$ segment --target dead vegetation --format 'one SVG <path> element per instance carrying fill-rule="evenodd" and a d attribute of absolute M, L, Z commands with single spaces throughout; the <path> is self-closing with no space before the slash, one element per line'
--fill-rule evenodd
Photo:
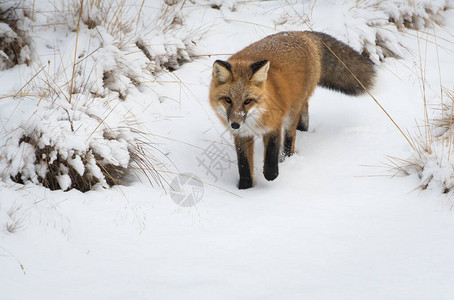
<path fill-rule="evenodd" d="M 440 191 L 445 194 L 449 194 L 454 192 L 454 95 L 451 91 L 444 89 L 441 97 L 444 101 L 435 107 L 434 111 L 436 116 L 425 120 L 424 125 L 419 127 L 419 134 L 411 138 L 412 144 L 412 156 L 406 159 L 391 157 L 389 161 L 391 169 L 398 174 L 408 175 L 417 174 L 420 179 L 419 188 L 424 190 L 430 187 Z"/>
<path fill-rule="evenodd" d="M 417 1 L 413 0 L 407 1 L 357 0 L 352 7 L 348 8 L 348 13 L 352 18 L 356 18 L 365 21 L 351 27 L 347 27 L 347 34 L 344 40 L 364 56 L 369 58 L 377 63 L 382 61 L 387 58 L 395 58 L 399 59 L 408 55 L 408 51 L 404 43 L 399 38 L 399 33 L 403 32 L 410 35 L 414 32 L 423 30 L 434 24 L 443 24 L 446 11 L 453 8 L 452 4 L 447 0 L 441 1 L 434 3 L 431 1 Z M 304 24 L 311 30 L 317 30 L 311 23 L 311 18 L 318 13 L 316 10 L 324 5 L 316 6 L 317 0 L 308 3 L 301 12 L 301 6 L 291 4 L 289 0 L 285 0 L 287 4 L 291 5 L 292 10 L 285 12 L 278 20 L 274 20 L 276 25 L 282 25 L 288 23 L 294 25 L 299 25 Z"/>
<path fill-rule="evenodd" d="M 25 227 L 24 222 L 24 218 L 22 214 L 22 206 L 20 205 L 14 204 L 16 205 L 11 206 L 7 213 L 8 219 L 6 223 L 6 228 L 7 232 L 12 233 L 14 233 L 24 228 Z"/>
<path fill-rule="evenodd" d="M 442 25 L 444 21 L 444 12 L 451 8 L 447 0 L 444 5 L 439 6 L 431 5 L 431 3 L 417 3 L 417 1 L 409 1 L 407 5 L 395 3 L 384 3 L 379 1 L 363 0 L 359 0 L 358 6 L 370 7 L 374 9 L 378 12 L 384 13 L 388 17 L 387 22 L 383 20 L 371 20 L 367 25 L 382 29 L 376 31 L 375 46 L 380 54 L 380 61 L 388 57 L 402 59 L 401 51 L 396 51 L 395 41 L 391 41 L 385 31 L 390 26 L 395 27 L 399 32 L 403 32 L 407 30 L 415 31 L 424 30 L 429 26 L 438 25 Z M 402 43 L 398 42 L 400 48 L 405 52 L 405 47 Z M 368 56 L 368 51 L 365 47 L 362 54 Z M 400 15 L 392 14 L 393 11 L 399 11 Z M 372 41 L 364 40 L 365 45 Z"/>
<path fill-rule="evenodd" d="M 30 64 L 30 51 L 28 45 L 28 39 L 26 29 L 25 31 L 23 20 L 28 17 L 28 12 L 20 6 L 21 2 L 19 1 L 8 1 L 4 2 L 0 2 L 0 70 L 3 70 L 11 68 L 18 64 Z"/>
<path fill-rule="evenodd" d="M 47 66 L 38 62 L 33 67 L 38 70 L 16 94 L 2 95 L 3 99 L 15 102 L 18 108 L 26 101 L 34 101 L 37 107 L 19 127 L 9 127 L 9 122 L 16 117 L 16 108 L 2 126 L 1 139 L 6 142 L 0 147 L 0 177 L 21 184 L 32 183 L 41 185 L 52 190 L 64 190 L 75 189 L 85 192 L 98 186 L 105 187 L 127 183 L 133 175 L 147 179 L 153 185 L 161 185 L 166 182 L 160 172 L 166 169 L 157 156 L 165 157 L 143 131 L 141 124 L 133 112 L 120 110 L 129 99 L 130 94 L 149 90 L 148 82 L 152 82 L 155 74 L 162 71 L 172 71 L 191 59 L 190 49 L 196 44 L 189 36 L 182 35 L 181 30 L 183 23 L 177 7 L 163 7 L 155 28 L 144 28 L 140 16 L 145 1 L 138 1 L 135 14 L 128 11 L 123 0 L 116 3 L 98 0 L 79 0 L 55 9 L 51 17 L 56 17 L 55 25 L 45 25 L 50 28 L 69 27 L 75 39 L 71 63 L 55 50 L 60 61 L 49 61 Z M 164 42 L 164 50 L 156 51 L 156 46 L 148 40 L 148 36 L 156 36 Z M 9 15 L 20 7 L 15 6 L 9 10 Z M 90 38 L 88 45 L 78 40 Z M 105 44 L 105 38 L 111 39 L 110 44 Z M 103 62 L 107 56 L 110 60 L 108 64 Z"/>

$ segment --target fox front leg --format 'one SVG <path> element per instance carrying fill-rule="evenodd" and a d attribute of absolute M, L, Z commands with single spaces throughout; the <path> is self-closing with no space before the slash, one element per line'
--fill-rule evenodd
<path fill-rule="evenodd" d="M 275 132 L 272 132 L 265 135 L 263 140 L 264 140 L 265 153 L 264 160 L 264 164 L 263 173 L 266 179 L 270 181 L 274 180 L 279 175 L 278 169 L 279 155 L 281 135 L 279 130 Z"/>
<path fill-rule="evenodd" d="M 253 168 L 254 166 L 253 161 L 254 141 L 253 137 L 242 138 L 235 135 L 235 145 L 237 153 L 238 166 L 239 172 L 239 178 L 240 176 L 238 188 L 243 189 L 251 188 L 253 185 Z"/>

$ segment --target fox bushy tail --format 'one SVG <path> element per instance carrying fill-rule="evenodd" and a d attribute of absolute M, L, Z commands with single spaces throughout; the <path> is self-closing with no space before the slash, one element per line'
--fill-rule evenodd
<path fill-rule="evenodd" d="M 375 76 L 375 71 L 373 62 L 369 59 L 363 56 L 354 50 L 349 46 L 326 34 L 318 32 L 310 32 L 316 41 L 320 50 L 321 56 L 322 72 L 319 84 L 320 86 L 339 91 L 351 95 L 358 95 L 364 93 L 365 91 L 361 84 L 367 89 L 371 88 L 374 82 Z M 353 73 L 358 80 L 351 74 Z"/>

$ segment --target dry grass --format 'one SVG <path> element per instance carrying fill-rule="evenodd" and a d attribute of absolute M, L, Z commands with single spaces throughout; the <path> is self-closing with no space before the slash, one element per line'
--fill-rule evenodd
<path fill-rule="evenodd" d="M 438 115 L 433 118 L 428 118 L 429 113 L 425 113 L 425 119 L 423 125 L 419 126 L 419 130 L 418 134 L 412 137 L 413 145 L 413 152 L 411 157 L 406 159 L 390 157 L 390 167 L 398 174 L 410 175 L 411 174 L 417 174 L 421 180 L 418 188 L 425 189 L 431 186 L 442 191 L 444 193 L 449 193 L 453 191 L 454 185 L 454 152 L 454 96 L 452 92 L 444 89 L 442 96 L 443 101 L 432 110 Z"/>
<path fill-rule="evenodd" d="M 140 13 L 141 9 L 144 4 L 144 1 L 141 2 L 140 9 L 134 17 L 125 17 L 129 15 L 127 10 L 126 1 L 124 0 L 107 1 L 99 0 L 72 0 L 67 8 L 63 1 L 63 8 L 61 12 L 64 18 L 68 13 L 74 18 L 72 23 L 78 25 L 73 29 L 78 31 L 81 22 L 85 24 L 90 29 L 94 29 L 98 26 L 103 26 L 111 36 L 115 38 L 116 44 L 120 47 L 130 42 L 132 37 L 131 33 L 136 28 L 140 20 Z"/>
<path fill-rule="evenodd" d="M 15 256 L 9 251 L 5 248 L 0 246 L 0 250 L 7 254 L 4 254 L 0 252 L 0 256 L 5 256 L 13 258 L 17 263 L 24 274 L 25 276 L 26 274 L 25 268 L 24 266 L 19 259 Z"/>
<path fill-rule="evenodd" d="M 125 1 L 112 2 L 97 0 L 80 0 L 58 9 L 53 13 L 60 14 L 60 22 L 49 26 L 68 26 L 74 30 L 76 40 L 71 64 L 66 62 L 62 54 L 57 52 L 55 57 L 60 57 L 60 61 L 54 61 L 47 66 L 38 66 L 35 74 L 15 95 L 2 95 L 1 99 L 17 99 L 17 105 L 7 120 L 2 125 L 2 137 L 9 142 L 0 149 L 4 150 L 13 144 L 16 150 L 13 157 L 0 153 L 0 160 L 7 163 L 2 175 L 12 172 L 9 178 L 14 182 L 22 184 L 29 182 L 42 185 L 52 190 L 63 189 L 76 189 L 83 192 L 88 191 L 99 185 L 105 187 L 128 183 L 132 174 L 140 173 L 153 185 L 167 185 L 167 179 L 160 174 L 165 167 L 156 156 L 161 154 L 156 143 L 147 138 L 141 127 L 142 123 L 131 113 L 120 117 L 116 111 L 120 103 L 127 100 L 130 89 L 139 89 L 147 82 L 151 82 L 152 74 L 162 69 L 173 70 L 183 63 L 190 60 L 189 54 L 183 48 L 166 60 L 153 56 L 147 42 L 141 39 L 137 29 L 144 1 L 139 2 L 135 18 L 129 17 L 135 15 L 126 11 Z M 105 29 L 113 38 L 113 45 L 125 54 L 116 61 L 116 67 L 101 74 L 102 88 L 106 89 L 101 95 L 92 87 L 96 82 L 97 71 L 86 68 L 94 63 L 100 47 L 87 54 L 81 56 L 78 46 L 80 28 L 99 33 L 99 26 Z M 48 130 L 70 138 L 78 133 L 79 127 L 76 116 L 83 114 L 99 123 L 88 136 L 85 142 L 89 147 L 69 150 L 58 144 L 58 140 L 48 136 Z M 121 143 L 129 155 L 129 163 L 125 165 L 106 158 L 96 145 L 101 138 L 104 143 L 116 142 Z M 18 128 L 6 129 L 9 121 L 16 117 L 17 110 L 24 101 L 36 101 L 38 109 Z M 160 19 L 162 31 L 169 33 L 183 25 L 175 16 L 177 11 L 173 12 L 163 9 Z M 127 61 L 128 54 L 135 55 L 141 51 L 150 63 L 142 70 L 133 69 Z M 41 118 L 44 123 L 46 116 L 61 113 L 57 124 L 50 123 L 47 128 L 33 127 L 33 119 Z M 28 168 L 12 171 L 15 162 L 25 160 L 31 161 Z M 97 115 L 84 110 L 91 107 L 104 108 L 105 113 Z M 108 119 L 113 114 L 115 120 L 122 119 L 119 123 L 108 124 Z M 140 72 L 147 73 L 147 77 L 143 77 Z M 36 168 L 36 173 L 29 171 Z M 125 131 L 129 137 L 124 136 Z"/>
<path fill-rule="evenodd" d="M 429 187 L 439 190 L 443 193 L 451 195 L 454 191 L 454 107 L 454 94 L 451 90 L 444 88 L 439 56 L 439 47 L 436 27 L 443 28 L 439 23 L 440 18 L 429 18 L 426 22 L 432 22 L 433 33 L 421 32 L 416 28 L 414 28 L 418 45 L 418 66 L 419 74 L 416 74 L 420 80 L 421 96 L 424 107 L 424 112 L 422 125 L 418 125 L 418 132 L 410 136 L 412 143 L 412 154 L 410 158 L 405 159 L 393 157 L 389 159 L 391 169 L 397 173 L 406 175 L 415 174 L 419 175 L 420 181 L 418 188 L 425 190 Z M 426 62 L 428 42 L 428 36 L 433 38 L 432 44 L 435 44 L 438 64 L 439 86 L 438 100 L 434 99 L 428 99 L 429 90 L 432 89 L 429 83 L 426 72 Z M 437 94 L 432 92 L 432 95 Z"/>
<path fill-rule="evenodd" d="M 440 7 L 427 2 L 419 1 L 400 1 L 358 0 L 349 9 L 353 17 L 366 18 L 367 22 L 356 27 L 348 28 L 349 34 L 358 39 L 355 43 L 358 47 L 358 51 L 364 56 L 370 58 L 376 62 L 382 61 L 387 58 L 394 58 L 401 59 L 408 51 L 404 44 L 399 41 L 395 36 L 398 32 L 405 32 L 405 34 L 412 34 L 408 31 L 421 31 L 435 23 L 441 25 L 444 20 L 444 14 L 446 10 L 453 8 L 447 0 L 445 6 Z M 310 1 L 308 11 L 302 12 L 298 4 L 296 9 L 290 2 L 286 0 L 287 4 L 292 7 L 293 12 L 284 14 L 279 21 L 277 25 L 281 25 L 288 22 L 291 24 L 309 24 L 317 4 L 318 0 Z M 349 1 L 344 1 L 344 5 L 351 5 Z M 375 36 L 363 33 L 375 32 Z M 367 16 L 362 15 L 367 11 Z M 373 17 L 372 11 L 376 16 Z"/>
<path fill-rule="evenodd" d="M 413 30 L 417 32 L 423 30 L 429 26 L 440 25 L 444 22 L 444 12 L 450 8 L 448 5 L 435 9 L 429 5 L 420 7 L 415 0 L 407 2 L 413 9 L 401 11 L 398 19 L 389 14 L 388 23 L 378 24 L 370 23 L 370 26 L 379 26 L 384 28 L 390 25 L 394 25 L 398 31 L 403 32 L 409 30 Z M 382 31 L 377 31 L 375 42 L 376 47 L 380 49 L 382 53 L 380 60 L 382 60 L 388 57 L 400 59 L 403 57 L 397 53 L 396 53 L 391 44 L 386 39 Z M 365 0 L 359 0 L 357 5 L 361 6 L 362 5 L 368 7 L 376 7 L 377 11 L 381 9 L 377 5 L 377 1 Z M 363 55 L 368 55 L 367 50 L 363 49 Z M 404 45 L 400 43 L 400 47 L 406 50 Z M 425 12 L 420 12 L 421 8 Z M 368 41 L 364 41 L 365 44 Z"/>
<path fill-rule="evenodd" d="M 21 21 L 20 16 L 27 18 L 28 15 L 26 10 L 23 10 L 20 6 L 20 2 L 13 3 L 6 4 L 4 3 L 0 3 L 0 23 L 6 24 L 8 26 L 9 30 L 0 34 L 0 51 L 2 51 L 4 55 L 0 55 L 0 70 L 8 69 L 13 67 L 18 64 L 29 64 L 30 60 L 27 33 L 20 28 L 19 24 Z"/>
<path fill-rule="evenodd" d="M 24 221 L 21 210 L 22 210 L 22 206 L 20 205 L 14 205 L 12 206 L 11 206 L 7 213 L 7 215 L 9 218 L 6 224 L 6 230 L 10 233 L 14 233 L 24 228 Z"/>

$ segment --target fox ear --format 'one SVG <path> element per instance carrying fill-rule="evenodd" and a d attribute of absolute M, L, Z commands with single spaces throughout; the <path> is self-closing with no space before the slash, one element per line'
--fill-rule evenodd
<path fill-rule="evenodd" d="M 263 83 L 267 78 L 267 74 L 270 66 L 270 64 L 268 60 L 261 60 L 250 65 L 252 72 L 251 80 L 257 85 L 259 85 Z"/>
<path fill-rule="evenodd" d="M 232 70 L 231 65 L 227 61 L 217 60 L 216 60 L 213 65 L 213 70 L 212 75 L 214 80 L 215 79 L 221 84 L 225 83 L 231 79 L 233 78 Z"/>

